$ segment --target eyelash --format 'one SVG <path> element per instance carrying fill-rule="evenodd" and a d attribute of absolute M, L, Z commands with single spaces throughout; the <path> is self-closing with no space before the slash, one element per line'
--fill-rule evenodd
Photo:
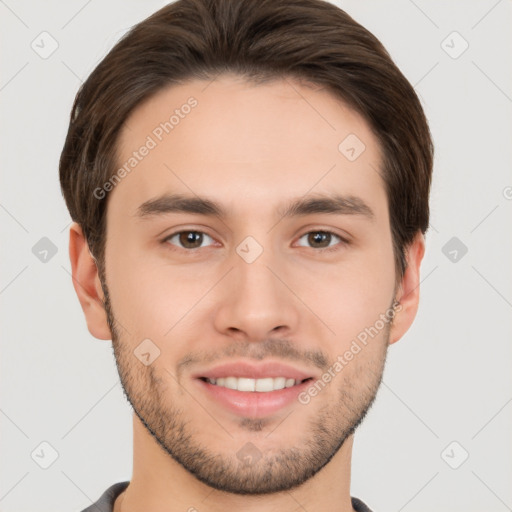
<path fill-rule="evenodd" d="M 318 229 L 320 230 L 312 230 L 300 235 L 299 240 L 308 235 L 314 233 L 321 233 L 330 235 L 339 239 L 340 243 L 327 247 L 319 248 L 309 247 L 317 252 L 334 252 L 340 250 L 340 246 L 347 246 L 350 242 L 333 231 Z M 191 249 L 176 246 L 176 245 L 169 243 L 171 239 L 178 235 L 185 233 L 196 233 L 205 235 L 209 237 L 213 240 L 213 237 L 202 231 L 189 229 L 191 230 L 183 230 L 175 232 L 169 235 L 162 240 L 162 243 L 167 244 L 171 250 L 183 250 L 189 252 L 194 252 L 204 247 L 199 247 Z"/>

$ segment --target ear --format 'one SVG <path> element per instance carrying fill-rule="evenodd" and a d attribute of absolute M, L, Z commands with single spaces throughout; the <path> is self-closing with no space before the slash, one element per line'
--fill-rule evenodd
<path fill-rule="evenodd" d="M 71 264 L 73 285 L 86 318 L 87 326 L 90 333 L 96 338 L 106 340 L 111 340 L 111 334 L 107 320 L 107 316 L 103 304 L 104 296 L 95 259 L 90 252 L 89 247 L 79 224 L 73 222 L 70 228 L 69 249 L 69 253 Z"/>
<path fill-rule="evenodd" d="M 420 265 L 424 255 L 425 249 L 424 235 L 419 231 L 412 243 L 406 248 L 406 256 L 407 266 L 397 291 L 396 300 L 399 304 L 391 326 L 389 344 L 395 343 L 403 336 L 412 324 L 417 312 L 419 302 L 420 284 Z"/>

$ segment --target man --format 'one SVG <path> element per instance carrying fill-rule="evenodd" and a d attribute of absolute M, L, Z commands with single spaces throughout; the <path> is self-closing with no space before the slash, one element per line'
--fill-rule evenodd
<path fill-rule="evenodd" d="M 99 64 L 77 94 L 60 163 L 61 186 L 74 223 L 70 230 L 70 254 L 74 286 L 93 337 L 112 341 L 121 383 L 133 410 L 134 456 L 132 480 L 112 485 L 87 511 L 149 512 L 249 510 L 368 511 L 367 505 L 350 495 L 350 471 L 353 434 L 372 404 L 381 381 L 388 346 L 401 338 L 414 320 L 419 300 L 419 272 L 428 220 L 433 148 L 427 122 L 416 94 L 377 39 L 336 6 L 316 0 L 178 0 L 133 28 Z"/>

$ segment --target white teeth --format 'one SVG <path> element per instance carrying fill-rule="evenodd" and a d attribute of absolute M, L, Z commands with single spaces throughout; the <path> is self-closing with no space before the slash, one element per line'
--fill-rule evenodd
<path fill-rule="evenodd" d="M 238 387 L 238 385 L 237 378 L 233 377 L 228 377 L 224 379 L 224 386 L 227 388 L 236 390 Z"/>
<path fill-rule="evenodd" d="M 246 392 L 269 392 L 286 388 L 288 388 L 301 383 L 301 380 L 288 379 L 284 377 L 254 379 L 242 377 L 237 378 L 237 377 L 230 376 L 216 379 L 208 378 L 207 381 L 211 384 L 236 390 Z"/>
<path fill-rule="evenodd" d="M 264 378 L 260 379 L 255 380 L 255 391 L 262 392 L 266 392 L 273 391 L 274 389 L 274 379 L 272 378 Z"/>
<path fill-rule="evenodd" d="M 255 391 L 256 380 L 255 379 L 245 378 L 238 378 L 238 384 L 237 389 L 240 391 L 245 391 L 250 392 Z"/>
<path fill-rule="evenodd" d="M 274 389 L 276 390 L 283 389 L 285 386 L 286 378 L 284 377 L 273 378 L 274 382 Z"/>

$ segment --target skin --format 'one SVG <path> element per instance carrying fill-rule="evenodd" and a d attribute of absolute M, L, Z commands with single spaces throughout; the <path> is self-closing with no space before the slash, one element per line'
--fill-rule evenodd
<path fill-rule="evenodd" d="M 419 297 L 419 270 L 425 247 L 421 233 L 407 249 L 408 267 L 403 277 L 396 276 L 384 181 L 377 171 L 381 162 L 379 142 L 363 119 L 324 89 L 286 79 L 255 86 L 233 75 L 223 75 L 212 82 L 194 81 L 162 90 L 131 113 L 119 140 L 119 163 L 125 162 L 161 122 L 193 96 L 199 103 L 113 190 L 108 198 L 104 286 L 78 223 L 70 229 L 70 254 L 74 284 L 92 336 L 112 341 L 122 384 L 135 412 L 133 417 L 134 449 L 133 474 L 129 487 L 116 501 L 114 512 L 200 510 L 292 511 L 301 506 L 311 512 L 323 510 L 350 511 L 350 472 L 353 432 L 372 403 L 380 383 L 388 346 L 401 338 L 415 318 Z M 215 402 L 192 376 L 222 361 L 281 361 L 320 377 L 346 351 L 360 332 L 373 325 L 397 299 L 400 310 L 307 405 L 296 401 L 263 418 L 239 415 Z M 319 213 L 283 218 L 276 211 L 294 199 L 334 192 L 359 198 L 373 211 L 372 215 Z M 176 212 L 142 218 L 136 214 L 141 204 L 166 192 L 206 197 L 221 204 L 227 213 L 225 217 Z M 348 134 L 355 134 L 367 147 L 352 163 L 337 148 Z M 264 250 L 254 262 L 248 264 L 235 250 L 247 236 L 253 237 Z M 161 354 L 147 367 L 132 354 L 144 339 L 151 339 Z M 195 249 L 182 238 L 163 239 L 181 230 L 205 232 Z M 245 467 L 236 454 L 251 442 L 261 458 Z M 327 245 L 335 250 L 322 253 L 317 231 L 330 231 L 346 240 L 327 236 Z"/>

